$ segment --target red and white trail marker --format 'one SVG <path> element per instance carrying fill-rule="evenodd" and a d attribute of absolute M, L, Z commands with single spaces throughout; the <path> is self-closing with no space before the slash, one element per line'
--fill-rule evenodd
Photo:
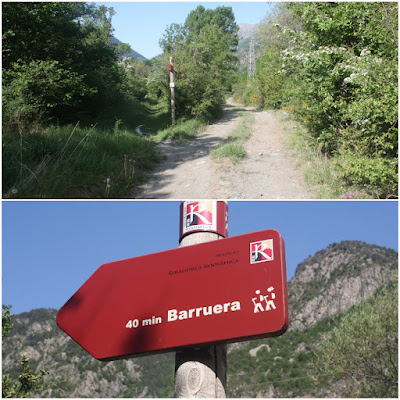
<path fill-rule="evenodd" d="M 203 232 L 211 232 L 216 233 L 224 238 L 228 236 L 228 207 L 225 201 L 204 200 L 196 201 L 184 201 L 181 203 L 180 234 L 180 242 L 184 236 L 192 233 Z"/>

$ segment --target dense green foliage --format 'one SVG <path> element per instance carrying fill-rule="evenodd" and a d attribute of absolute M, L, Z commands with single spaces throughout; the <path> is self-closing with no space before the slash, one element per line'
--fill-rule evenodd
<path fill-rule="evenodd" d="M 184 26 L 172 25 L 162 41 L 166 54 L 151 61 L 140 61 L 124 56 L 131 48 L 125 43 L 113 44 L 111 23 L 114 9 L 89 3 L 59 2 L 2 3 L 3 87 L 3 193 L 4 197 L 45 198 L 129 197 L 129 188 L 145 179 L 142 171 L 150 169 L 159 159 L 152 140 L 193 138 L 209 119 L 218 114 L 224 101 L 224 90 L 229 87 L 232 66 L 234 62 L 233 51 L 237 43 L 237 28 L 231 8 L 220 7 L 213 11 L 200 7 L 189 15 Z M 177 124 L 172 127 L 168 110 L 170 93 L 168 72 L 169 54 L 176 58 Z M 141 133 L 134 132 L 141 125 Z"/>
<path fill-rule="evenodd" d="M 37 373 L 33 373 L 28 358 L 22 354 L 21 359 L 22 373 L 18 374 L 18 378 L 14 379 L 8 374 L 4 374 L 2 377 L 2 397 L 5 398 L 27 397 L 41 392 L 44 388 L 43 377 L 50 373 L 46 370 L 42 369 Z M 14 325 L 12 321 L 14 314 L 10 314 L 11 306 L 2 305 L 2 339 L 4 339 L 11 331 Z"/>
<path fill-rule="evenodd" d="M 159 61 L 161 74 L 160 81 L 167 81 L 169 57 L 172 56 L 174 61 L 177 115 L 181 117 L 195 117 L 209 120 L 218 115 L 225 100 L 225 92 L 231 88 L 232 71 L 235 65 L 234 51 L 238 42 L 237 32 L 238 28 L 234 20 L 234 16 L 230 7 L 219 7 L 214 10 L 207 10 L 200 5 L 196 10 L 191 12 L 182 26 L 175 24 L 169 26 L 160 42 L 164 52 Z M 164 91 L 169 89 L 164 86 L 160 90 Z"/>
<path fill-rule="evenodd" d="M 10 313 L 11 306 L 8 306 L 2 305 L 2 338 L 5 338 L 10 332 L 14 325 L 12 321 L 12 317 L 15 315 Z"/>
<path fill-rule="evenodd" d="M 78 119 L 95 117 L 120 104 L 123 99 L 124 90 L 123 86 L 124 74 L 122 67 L 117 63 L 118 53 L 110 43 L 112 9 L 81 3 L 59 3 L 55 2 L 37 3 L 6 3 L 2 3 L 3 89 L 3 128 L 10 129 L 16 126 L 21 130 L 36 121 L 43 122 L 45 119 L 76 123 Z"/>
<path fill-rule="evenodd" d="M 324 340 L 317 350 L 317 371 L 321 374 L 329 374 L 334 380 L 347 379 L 346 395 L 350 397 L 385 397 L 398 398 L 398 295 L 397 290 L 383 289 L 367 302 L 355 308 L 343 318 L 339 326 L 335 327 L 332 332 L 324 336 Z"/>
<path fill-rule="evenodd" d="M 307 127 L 311 133 L 314 147 L 336 159 L 342 177 L 347 184 L 368 190 L 375 197 L 397 197 L 398 118 L 397 79 L 397 48 L 398 12 L 396 3 L 346 2 L 329 3 L 283 3 L 278 5 L 275 13 L 260 26 L 259 33 L 264 50 L 258 61 L 255 79 L 247 81 L 243 77 L 238 88 L 238 95 L 246 102 L 260 107 L 281 108 L 296 115 Z"/>
<path fill-rule="evenodd" d="M 88 3 L 31 2 L 27 3 L 3 3 L 3 121 L 3 128 L 25 130 L 35 122 L 54 121 L 59 123 L 98 122 L 106 115 L 113 114 L 126 100 L 142 100 L 148 95 L 160 98 L 163 93 L 166 100 L 169 96 L 168 57 L 174 55 L 176 68 L 177 116 L 211 118 L 217 114 L 224 100 L 224 90 L 229 89 L 232 69 L 235 61 L 233 54 L 238 42 L 237 27 L 231 7 L 219 7 L 212 11 L 200 6 L 189 14 L 184 25 L 170 25 L 160 42 L 166 54 L 154 61 L 155 68 L 148 62 L 128 60 L 118 61 L 131 49 L 124 42 L 116 45 L 111 42 L 113 9 Z"/>
<path fill-rule="evenodd" d="M 59 3 L 55 2 L 35 3 L 17 3 L 2 3 L 3 39 L 3 191 L 4 197 L 43 198 L 63 198 L 124 197 L 129 195 L 128 188 L 144 180 L 142 172 L 149 169 L 159 158 L 153 143 L 134 131 L 139 124 L 145 124 L 151 132 L 167 125 L 166 108 L 143 99 L 148 94 L 147 79 L 151 72 L 151 63 L 121 58 L 131 48 L 122 42 L 115 46 L 111 41 L 113 9 L 85 3 Z"/>

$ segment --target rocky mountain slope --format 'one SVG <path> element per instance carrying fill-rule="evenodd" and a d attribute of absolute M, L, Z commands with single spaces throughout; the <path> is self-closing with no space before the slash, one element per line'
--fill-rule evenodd
<path fill-rule="evenodd" d="M 355 241 L 344 241 L 338 244 L 332 244 L 325 249 L 308 258 L 297 266 L 295 275 L 289 283 L 288 290 L 291 318 L 291 329 L 303 329 L 323 319 L 340 314 L 359 302 L 368 298 L 379 288 L 387 284 L 392 276 L 388 271 L 397 269 L 397 256 L 393 251 Z"/>
<path fill-rule="evenodd" d="M 366 299 L 379 288 L 397 279 L 398 256 L 395 251 L 355 241 L 346 241 L 331 245 L 308 258 L 298 266 L 295 275 L 288 285 L 290 318 L 291 324 L 288 332 L 279 338 L 257 340 L 228 345 L 228 397 L 302 397 L 307 396 L 338 397 L 342 395 L 340 383 L 316 387 L 307 375 L 306 371 L 312 361 L 312 350 L 321 339 L 321 333 L 328 332 L 339 318 L 356 304 Z M 3 372 L 17 377 L 19 370 L 19 354 L 28 355 L 33 370 L 48 369 L 51 373 L 47 378 L 52 384 L 41 396 L 50 397 L 173 397 L 174 353 L 103 363 L 92 358 L 56 326 L 55 320 L 56 310 L 40 309 L 14 316 L 15 326 L 3 343 Z"/>
<path fill-rule="evenodd" d="M 146 58 L 134 50 L 133 49 L 128 53 L 123 55 L 125 56 L 122 57 L 132 57 L 137 60 L 140 61 L 140 60 L 144 61 L 148 60 Z M 117 45 L 122 42 L 120 41 L 116 38 L 112 36 L 111 38 L 111 42 L 116 45 Z"/>
<path fill-rule="evenodd" d="M 239 23 L 239 30 L 238 34 L 239 38 L 239 41 L 236 54 L 239 60 L 239 69 L 242 70 L 248 67 L 250 46 L 251 39 L 253 38 L 254 42 L 255 55 L 259 54 L 258 53 L 259 45 L 257 41 L 257 34 L 256 36 L 257 25 L 253 24 L 249 24 Z"/>

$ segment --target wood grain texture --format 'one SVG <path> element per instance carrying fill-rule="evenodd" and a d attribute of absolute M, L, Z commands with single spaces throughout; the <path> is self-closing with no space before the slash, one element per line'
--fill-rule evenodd
<path fill-rule="evenodd" d="M 214 345 L 188 349 L 176 352 L 175 365 L 175 398 L 226 398 L 226 345 Z M 181 241 L 180 246 L 188 246 L 223 238 L 216 233 L 206 232 L 197 232 L 185 236 Z"/>

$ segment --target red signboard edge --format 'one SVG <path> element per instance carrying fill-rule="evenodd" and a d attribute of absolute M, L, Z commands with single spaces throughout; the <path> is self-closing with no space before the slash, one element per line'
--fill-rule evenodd
<path fill-rule="evenodd" d="M 245 336 L 218 341 L 200 343 L 196 343 L 191 345 L 175 347 L 147 352 L 136 353 L 125 355 L 119 357 L 99 358 L 92 356 L 96 359 L 103 362 L 134 358 L 150 355 L 166 353 L 192 348 L 198 348 L 212 345 L 236 343 L 244 341 L 261 339 L 280 336 L 286 332 L 289 326 L 289 310 L 288 306 L 287 281 L 286 268 L 284 268 L 282 278 L 285 283 L 283 286 L 285 292 L 283 297 L 285 300 L 285 315 L 286 317 L 283 325 L 279 330 L 265 334 Z M 285 253 L 285 243 L 281 235 L 277 230 L 270 229 L 276 231 L 282 240 L 281 253 L 281 259 L 286 260 Z M 71 336 L 63 329 L 59 326 L 58 319 L 58 312 L 55 319 L 58 327 L 69 336 L 87 353 L 89 352 L 83 347 Z M 192 246 L 200 246 L 205 243 L 200 244 L 190 245 Z M 248 235 L 248 233 L 246 234 L 238 235 L 233 237 Z M 166 251 L 178 249 L 178 248 L 166 250 Z M 252 233 L 256 233 L 259 231 L 251 232 Z M 150 255 L 155 253 L 145 254 Z"/>

